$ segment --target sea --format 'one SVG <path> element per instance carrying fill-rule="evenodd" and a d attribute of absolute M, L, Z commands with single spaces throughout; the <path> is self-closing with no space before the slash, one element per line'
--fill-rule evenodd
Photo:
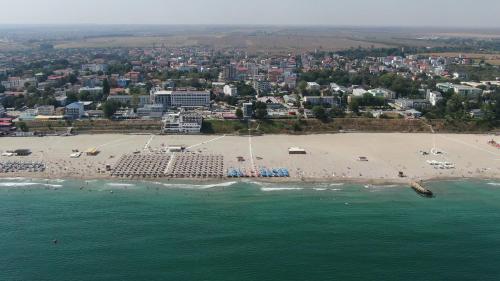
<path fill-rule="evenodd" d="M 428 183 L 428 187 L 436 194 L 434 198 L 421 197 L 407 186 L 387 185 L 362 185 L 335 183 L 263 183 L 243 181 L 214 184 L 193 183 L 50 180 L 12 178 L 0 180 L 0 281 L 118 280 L 208 280 L 212 281 L 239 280 L 423 280 L 500 280 L 500 183 L 496 181 L 445 181 Z"/>

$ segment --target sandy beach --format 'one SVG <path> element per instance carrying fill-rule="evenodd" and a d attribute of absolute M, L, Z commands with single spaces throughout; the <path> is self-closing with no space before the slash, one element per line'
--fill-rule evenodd
<path fill-rule="evenodd" d="M 103 173 L 107 164 L 113 166 L 123 154 L 139 151 L 143 153 L 150 153 L 167 146 L 186 146 L 190 152 L 223 155 L 225 168 L 233 167 L 251 169 L 251 167 L 288 168 L 290 172 L 290 178 L 272 180 L 309 181 L 393 182 L 398 183 L 417 179 L 500 178 L 500 150 L 491 146 L 487 142 L 493 138 L 498 142 L 500 138 L 486 135 L 424 134 L 401 134 L 354 133 L 350 134 L 292 136 L 288 135 L 242 136 L 174 135 L 165 136 L 147 135 L 81 135 L 65 137 L 0 138 L 0 151 L 4 151 L 24 148 L 31 149 L 33 153 L 29 156 L 0 156 L 0 161 L 33 160 L 46 162 L 47 168 L 44 173 L 3 173 L 0 177 L 69 178 L 81 179 L 110 178 L 110 172 Z M 84 151 L 90 148 L 96 148 L 101 152 L 96 156 L 88 156 L 84 154 L 79 158 L 70 158 L 73 149 Z M 300 147 L 307 151 L 307 155 L 288 155 L 288 147 Z M 455 166 L 450 169 L 442 169 L 429 164 L 430 160 Z M 430 152 L 434 148 L 443 153 L 436 155 Z M 403 172 L 406 177 L 401 179 L 398 172 Z M 369 161 L 358 161 L 361 156 Z M 238 157 L 243 157 L 245 161 L 238 161 Z M 422 151 L 430 154 L 424 156 Z"/>

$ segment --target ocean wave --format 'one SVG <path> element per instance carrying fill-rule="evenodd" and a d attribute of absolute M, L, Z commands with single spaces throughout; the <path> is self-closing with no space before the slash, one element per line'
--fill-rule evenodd
<path fill-rule="evenodd" d="M 367 189 L 378 189 L 391 188 L 398 187 L 398 185 L 374 185 L 368 184 L 370 185 L 364 185 L 364 188 Z"/>
<path fill-rule="evenodd" d="M 6 177 L 4 178 L 0 178 L 0 180 L 7 180 L 11 181 L 18 180 L 27 180 L 27 178 L 21 177 Z"/>
<path fill-rule="evenodd" d="M 108 183 L 105 185 L 112 187 L 133 187 L 137 186 L 135 184 L 125 183 Z"/>
<path fill-rule="evenodd" d="M 153 184 L 160 185 L 164 187 L 175 189 L 180 189 L 199 190 L 203 190 L 216 188 L 223 187 L 230 187 L 233 185 L 237 184 L 239 182 L 232 181 L 230 182 L 226 182 L 211 184 L 202 185 L 198 184 L 171 183 L 157 182 L 152 182 Z"/>
<path fill-rule="evenodd" d="M 37 186 L 41 186 L 59 188 L 63 186 L 61 185 L 53 184 L 49 184 L 33 182 L 2 182 L 1 184 L 0 182 L 0 187 L 20 187 Z"/>
<path fill-rule="evenodd" d="M 486 184 L 489 184 L 487 185 L 496 186 L 500 186 L 500 183 L 496 182 L 491 182 Z"/>
<path fill-rule="evenodd" d="M 314 190 L 319 191 L 325 191 L 329 189 L 325 188 L 313 188 Z"/>
<path fill-rule="evenodd" d="M 261 187 L 260 190 L 266 192 L 284 191 L 289 191 L 304 190 L 304 188 L 294 187 Z"/>
<path fill-rule="evenodd" d="M 344 186 L 344 183 L 332 183 L 328 186 Z"/>

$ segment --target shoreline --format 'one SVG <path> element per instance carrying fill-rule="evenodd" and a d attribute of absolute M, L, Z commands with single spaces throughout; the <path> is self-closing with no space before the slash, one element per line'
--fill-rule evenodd
<path fill-rule="evenodd" d="M 231 182 L 244 183 L 285 184 L 320 184 L 324 183 L 341 184 L 366 185 L 386 185 L 409 186 L 411 180 L 397 180 L 375 179 L 333 179 L 315 178 L 300 180 L 293 178 L 226 178 L 217 179 L 175 178 L 176 179 L 162 178 L 151 179 L 145 178 L 120 178 L 108 176 L 96 177 L 46 177 L 35 174 L 14 173 L 10 174 L 0 174 L 0 181 L 5 180 L 22 180 L 45 181 L 69 180 L 74 181 L 100 181 L 131 183 L 160 183 L 165 184 L 169 183 L 178 184 L 183 184 L 210 185 L 227 183 Z M 425 183 L 431 183 L 451 181 L 500 181 L 500 176 L 498 177 L 440 177 L 421 179 Z"/>

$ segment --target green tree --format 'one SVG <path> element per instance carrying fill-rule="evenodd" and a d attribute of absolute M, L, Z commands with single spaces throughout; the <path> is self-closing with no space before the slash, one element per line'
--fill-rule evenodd
<path fill-rule="evenodd" d="M 111 118 L 121 106 L 121 103 L 117 102 L 119 101 L 110 100 L 103 103 L 102 106 L 103 111 L 106 118 Z"/>
<path fill-rule="evenodd" d="M 263 102 L 257 101 L 259 102 L 256 102 L 254 107 L 255 109 L 255 117 L 258 119 L 265 119 L 268 115 L 267 109 L 267 105 Z"/>
<path fill-rule="evenodd" d="M 19 122 L 18 121 L 17 126 L 20 130 L 24 132 L 28 132 L 29 130 L 29 128 L 25 122 Z"/>
<path fill-rule="evenodd" d="M 110 93 L 110 85 L 108 79 L 104 79 L 103 84 L 103 95 L 105 99 Z"/>
<path fill-rule="evenodd" d="M 237 118 L 240 119 L 244 118 L 243 117 L 243 112 L 241 108 L 237 108 L 235 113 Z"/>
<path fill-rule="evenodd" d="M 325 107 L 319 106 L 314 106 L 312 110 L 313 113 L 315 117 L 316 118 L 320 120 L 325 121 L 327 120 L 328 116 L 324 108 Z"/>
<path fill-rule="evenodd" d="M 67 92 L 66 95 L 67 99 L 66 100 L 66 104 L 70 104 L 74 102 L 77 102 L 78 100 L 78 96 L 76 92 Z"/>
<path fill-rule="evenodd" d="M 359 101 L 357 98 L 353 98 L 349 104 L 349 108 L 352 112 L 357 113 L 359 112 L 359 106 L 360 108 Z"/>

